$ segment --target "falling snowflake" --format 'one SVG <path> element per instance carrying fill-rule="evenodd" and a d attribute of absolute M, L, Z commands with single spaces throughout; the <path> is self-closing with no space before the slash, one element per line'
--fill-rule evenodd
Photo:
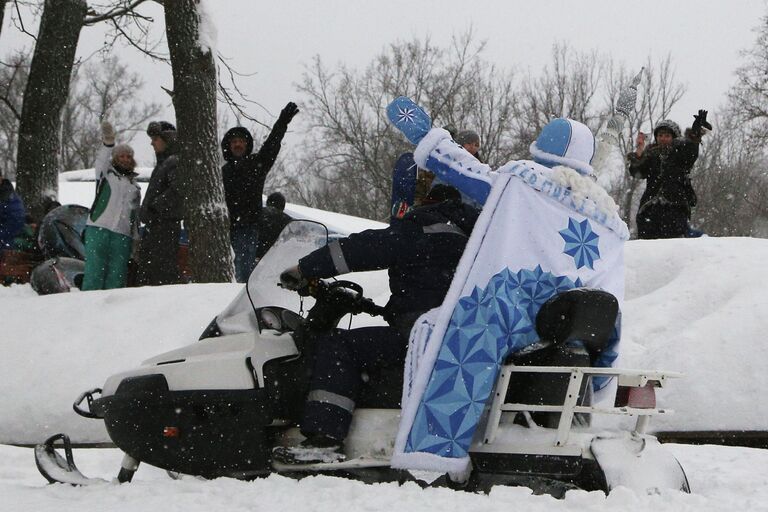
<path fill-rule="evenodd" d="M 573 257 L 576 265 L 577 269 L 585 266 L 590 269 L 594 269 L 593 262 L 601 258 L 598 245 L 599 237 L 592 229 L 588 219 L 578 222 L 569 217 L 568 227 L 558 232 L 565 241 L 564 253 Z"/>

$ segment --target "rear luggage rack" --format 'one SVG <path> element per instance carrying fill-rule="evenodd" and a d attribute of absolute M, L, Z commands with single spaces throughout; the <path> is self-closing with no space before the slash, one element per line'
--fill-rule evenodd
<path fill-rule="evenodd" d="M 496 383 L 495 392 L 481 444 L 475 444 L 471 451 L 480 452 L 511 453 L 531 453 L 530 443 L 523 446 L 496 441 L 500 423 L 503 413 L 518 413 L 545 412 L 560 413 L 560 418 L 553 442 L 538 446 L 541 455 L 552 455 L 575 456 L 581 455 L 581 446 L 568 443 L 575 414 L 605 414 L 637 416 L 634 433 L 643 434 L 647 429 L 650 417 L 656 415 L 673 413 L 670 409 L 655 408 L 655 388 L 664 386 L 668 379 L 683 377 L 681 373 L 673 372 L 630 370 L 607 368 L 570 367 L 548 366 L 517 366 L 508 364 L 503 366 Z M 543 405 L 506 402 L 510 378 L 515 373 L 570 374 L 567 389 L 561 405 Z M 579 393 L 585 378 L 592 376 L 618 377 L 619 395 L 625 395 L 629 401 L 624 405 L 617 405 L 610 407 L 578 406 Z"/>

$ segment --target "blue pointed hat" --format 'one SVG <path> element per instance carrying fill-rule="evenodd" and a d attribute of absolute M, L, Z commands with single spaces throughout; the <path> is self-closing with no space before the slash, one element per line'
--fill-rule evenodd
<path fill-rule="evenodd" d="M 560 165 L 572 168 L 583 175 L 594 175 L 594 170 L 590 164 L 595 152 L 595 139 L 590 129 L 580 122 L 564 118 L 558 118 L 549 122 L 542 130 L 535 142 L 530 145 L 530 152 L 535 162 L 551 168 Z"/>

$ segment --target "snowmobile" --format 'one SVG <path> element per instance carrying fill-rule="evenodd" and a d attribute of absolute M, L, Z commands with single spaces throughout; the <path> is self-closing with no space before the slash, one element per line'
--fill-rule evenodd
<path fill-rule="evenodd" d="M 360 376 L 364 384 L 345 445 L 346 461 L 284 466 L 270 459 L 273 446 L 294 444 L 302 439 L 297 426 L 306 394 L 312 353 L 323 348 L 312 344 L 316 334 L 338 328 L 347 315 L 369 326 L 384 309 L 364 296 L 362 285 L 348 281 L 319 281 L 302 292 L 303 297 L 277 287 L 282 269 L 329 241 L 324 225 L 304 220 L 289 223 L 274 246 L 259 263 L 238 297 L 210 323 L 196 343 L 146 360 L 138 368 L 109 377 L 102 387 L 84 392 L 74 401 L 74 410 L 82 416 L 103 420 L 111 440 L 125 454 L 116 482 L 130 482 L 141 461 L 171 472 L 213 478 L 224 476 L 245 479 L 279 473 L 295 477 L 318 474 L 335 475 L 371 483 L 415 481 L 425 485 L 442 485 L 472 491 L 486 491 L 495 485 L 521 485 L 560 497 L 569 489 L 609 491 L 621 484 L 644 492 L 666 487 L 690 492 L 683 468 L 646 430 L 650 416 L 669 412 L 655 406 L 655 389 L 680 375 L 668 372 L 591 368 L 592 354 L 608 341 L 619 310 L 615 297 L 599 290 L 576 289 L 557 295 L 543 306 L 535 322 L 541 340 L 523 352 L 511 356 L 502 367 L 494 396 L 476 433 L 471 451 L 472 471 L 462 482 L 443 475 L 391 468 L 389 463 L 398 426 L 403 378 L 403 367 L 392 367 Z M 38 469 L 48 481 L 83 485 L 105 481 L 84 476 L 76 467 L 68 437 L 59 433 L 34 448 Z M 590 402 L 591 377 L 616 377 L 623 403 L 607 408 Z M 590 426 L 590 418 L 595 414 L 629 415 L 639 418 L 632 431 L 606 430 Z M 358 274 L 360 280 L 374 282 L 369 275 Z"/>

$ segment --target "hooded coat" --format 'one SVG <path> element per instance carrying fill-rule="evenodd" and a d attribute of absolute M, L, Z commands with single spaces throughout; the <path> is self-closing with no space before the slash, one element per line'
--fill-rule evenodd
<path fill-rule="evenodd" d="M 226 162 L 222 168 L 222 173 L 226 202 L 229 213 L 230 225 L 234 227 L 240 225 L 254 224 L 258 222 L 262 206 L 262 198 L 265 180 L 279 153 L 281 146 L 281 142 L 287 130 L 288 123 L 278 120 L 266 140 L 257 153 L 253 154 L 254 143 L 253 138 L 249 131 L 243 127 L 234 127 L 227 131 L 221 142 L 222 153 Z M 235 137 L 245 138 L 247 146 L 245 153 L 242 157 L 236 157 L 231 153 L 230 142 Z"/>

